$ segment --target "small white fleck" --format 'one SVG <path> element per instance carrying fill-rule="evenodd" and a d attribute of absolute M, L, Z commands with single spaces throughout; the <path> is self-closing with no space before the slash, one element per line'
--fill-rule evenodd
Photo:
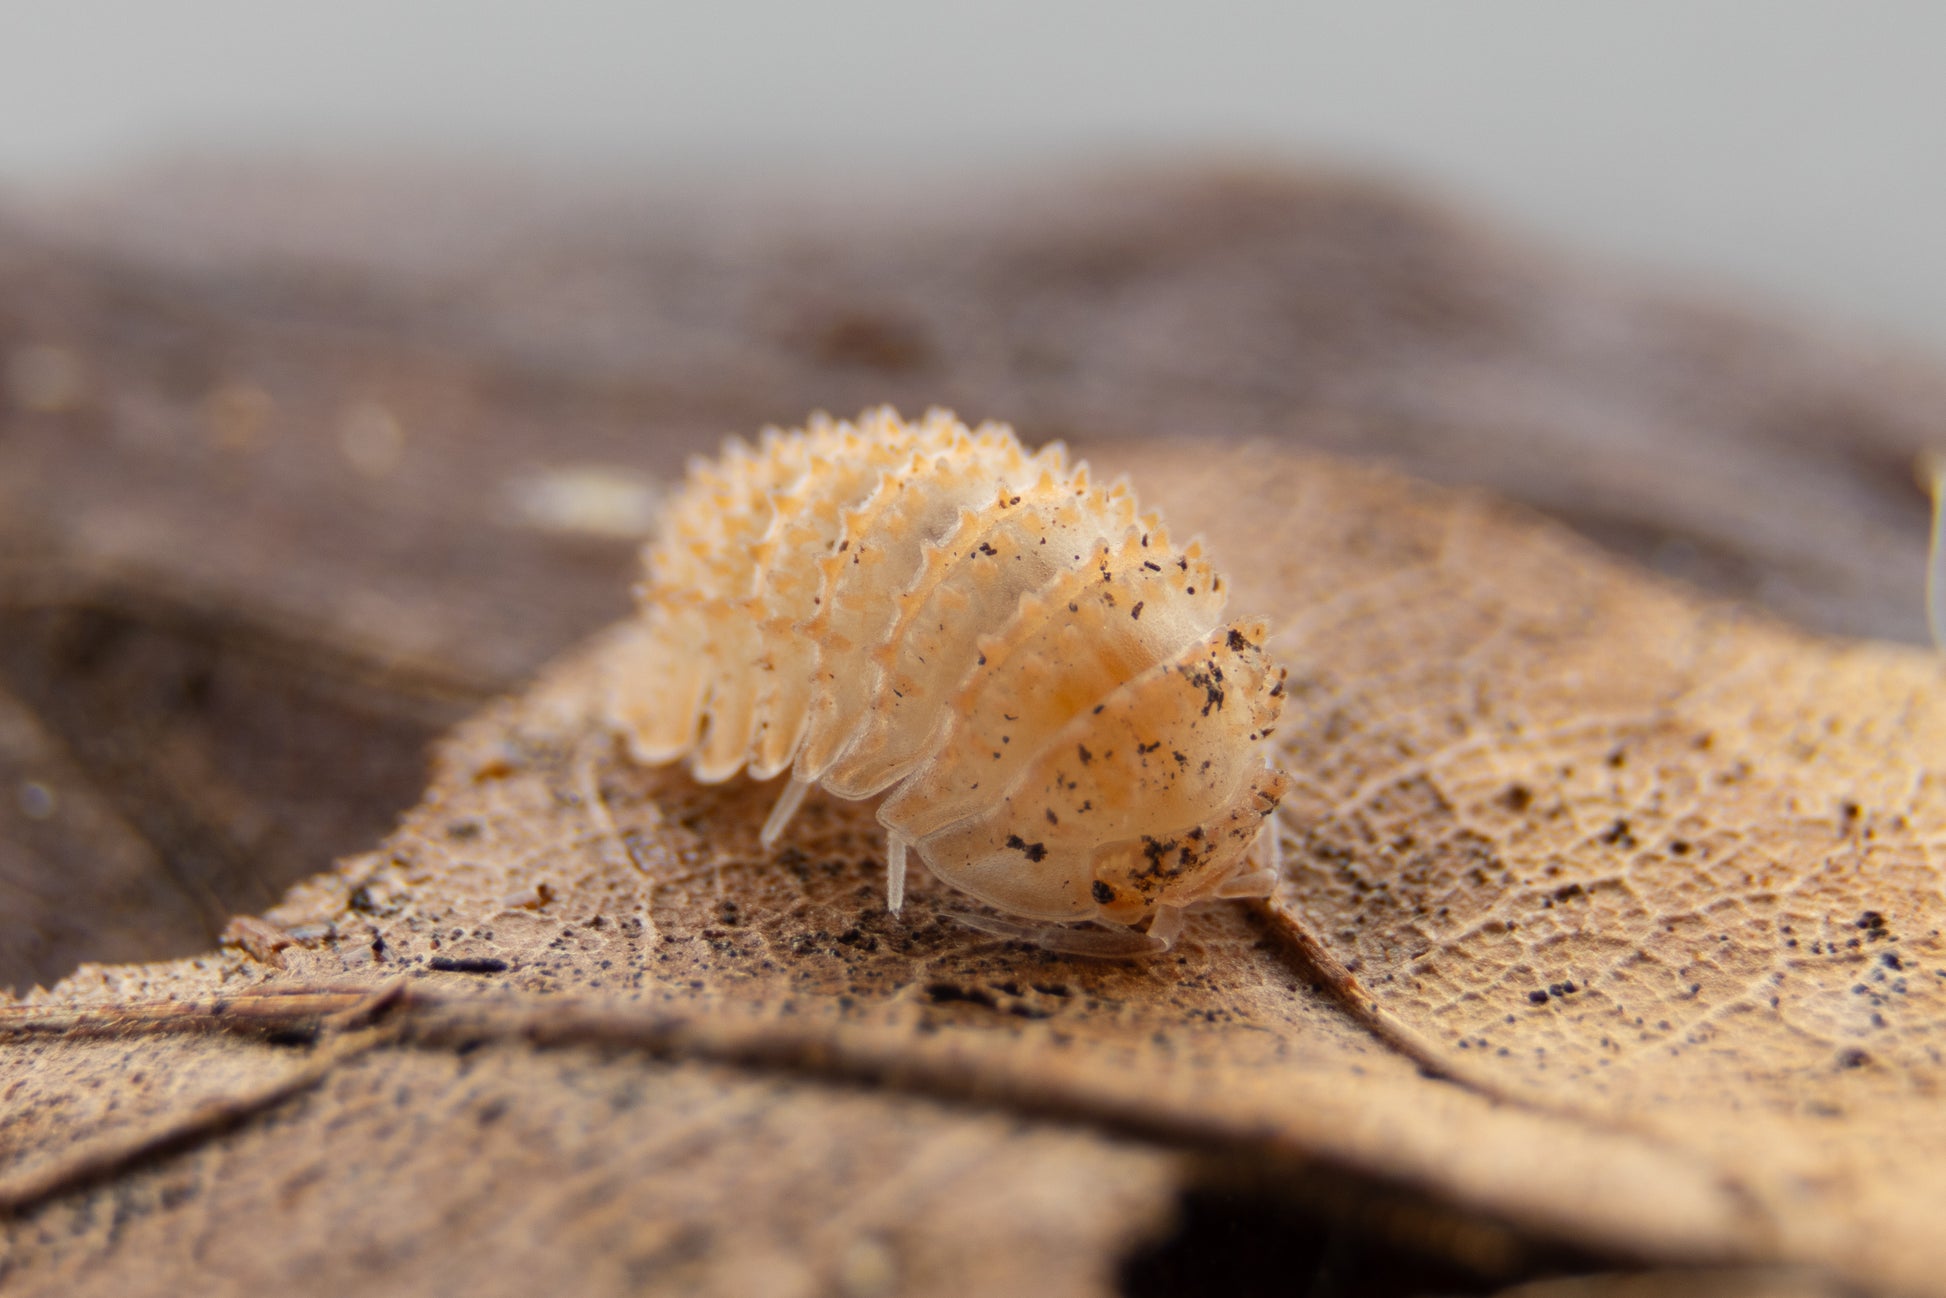
<path fill-rule="evenodd" d="M 508 494 L 522 521 L 539 530 L 622 540 L 638 539 L 653 532 L 662 508 L 662 492 L 651 479 L 628 469 L 599 465 L 557 467 L 516 479 L 508 485 Z"/>
<path fill-rule="evenodd" d="M 21 783 L 16 792 L 17 804 L 24 815 L 33 820 L 45 820 L 51 818 L 58 808 L 58 799 L 53 790 L 43 783 L 29 780 Z"/>

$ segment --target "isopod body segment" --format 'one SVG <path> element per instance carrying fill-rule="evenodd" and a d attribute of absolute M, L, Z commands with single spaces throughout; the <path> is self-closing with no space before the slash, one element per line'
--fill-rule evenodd
<path fill-rule="evenodd" d="M 819 416 L 798 432 L 767 431 L 755 446 L 732 440 L 717 460 L 696 462 L 648 552 L 639 615 L 613 661 L 607 694 L 611 722 L 641 763 L 684 761 L 698 781 L 790 776 L 763 836 L 774 843 L 811 787 L 851 800 L 883 795 L 891 909 L 900 908 L 908 851 L 944 881 L 1018 918 L 1056 926 L 1091 920 L 1126 931 L 1147 921 L 1149 949 L 1171 941 L 1182 907 L 1213 897 L 1267 894 L 1275 863 L 1249 857 L 1287 782 L 1268 762 L 1268 738 L 1281 710 L 1285 674 L 1266 657 L 1262 622 L 1223 622 L 1224 587 L 1196 542 L 1178 547 L 1121 483 L 1102 487 L 1056 443 L 1030 455 L 1004 425 L 968 428 L 943 410 L 910 424 L 883 407 L 846 423 Z M 1060 947 L 1088 948 L 1053 929 L 1018 929 Z"/>

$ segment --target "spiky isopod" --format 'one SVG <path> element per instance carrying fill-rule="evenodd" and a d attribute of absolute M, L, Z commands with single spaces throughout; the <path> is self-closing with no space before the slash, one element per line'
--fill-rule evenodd
<path fill-rule="evenodd" d="M 962 916 L 978 926 L 1070 951 L 1129 953 L 1167 949 L 1189 905 L 1212 898 L 1267 895 L 1275 876 L 1274 834 L 1262 832 L 1288 782 L 1269 764 L 1267 739 L 1282 707 L 1284 672 L 1266 658 L 1262 622 L 1222 623 L 1223 586 L 1195 541 L 1177 549 L 1121 483 L 1103 489 L 1055 443 L 1030 456 L 1002 424 L 970 430 L 943 410 L 908 425 L 887 407 L 845 423 L 817 417 L 801 432 L 767 431 L 754 448 L 733 439 L 717 461 L 697 461 L 648 551 L 640 614 L 616 656 L 609 691 L 611 719 L 636 759 L 651 766 L 684 758 L 699 782 L 791 775 L 761 835 L 775 843 L 812 786 L 849 800 L 886 794 L 877 814 L 888 833 L 888 904 L 900 910 L 908 850 L 944 881 L 1032 925 Z M 1108 933 L 1057 927 L 1094 920 Z M 1249 849 L 1261 836 L 1268 850 L 1253 866 Z"/>

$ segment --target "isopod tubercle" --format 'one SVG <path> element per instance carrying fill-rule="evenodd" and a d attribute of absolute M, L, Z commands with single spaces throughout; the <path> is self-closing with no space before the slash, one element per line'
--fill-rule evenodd
<path fill-rule="evenodd" d="M 638 612 L 610 664 L 608 717 L 635 760 L 655 766 L 683 759 L 697 781 L 788 776 L 761 838 L 776 843 L 812 787 L 847 800 L 883 796 L 876 816 L 887 832 L 888 907 L 900 910 L 909 853 L 941 879 L 1018 920 L 961 916 L 977 926 L 1064 950 L 1126 955 L 1168 947 L 1188 906 L 1213 898 L 1267 895 L 1277 875 L 1273 812 L 1288 782 L 1269 762 L 1269 739 L 1283 704 L 1284 672 L 1267 658 L 1262 621 L 1223 622 L 1224 586 L 1195 541 L 1177 547 L 1122 483 L 1101 486 L 1056 443 L 1031 454 L 999 423 L 970 429 L 943 410 L 910 424 L 886 407 L 845 422 L 817 416 L 801 431 L 766 431 L 754 446 L 733 439 L 717 459 L 696 462 L 648 550 Z M 1091 920 L 1108 931 L 1067 928 Z"/>

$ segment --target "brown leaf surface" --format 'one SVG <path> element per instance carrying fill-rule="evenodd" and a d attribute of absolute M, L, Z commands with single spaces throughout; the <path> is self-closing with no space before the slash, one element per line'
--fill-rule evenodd
<path fill-rule="evenodd" d="M 62 975 L 85 959 L 121 960 L 164 957 L 175 952 L 166 937 L 207 928 L 204 915 L 166 873 L 157 851 L 128 826 L 59 746 L 30 708 L 10 694 L 0 690 L 0 785 L 9 795 L 0 799 L 0 946 L 0 986 L 25 986 Z M 75 905 L 77 895 L 99 899 L 91 908 Z"/>
<path fill-rule="evenodd" d="M 17 793 L 0 803 L 0 986 L 53 980 L 84 960 L 157 958 L 213 941 L 233 911 L 266 908 L 292 882 L 379 838 L 423 786 L 423 746 L 485 697 L 485 691 L 451 672 L 428 672 L 335 649 L 329 640 L 260 624 L 142 585 L 55 579 L 14 583 L 0 573 L 0 676 L 16 693 L 0 692 L 0 786 Z"/>
<path fill-rule="evenodd" d="M 1941 1127 L 1927 1120 L 1938 1028 L 1940 888 L 1925 847 L 1946 814 L 1924 761 L 1941 741 L 1940 668 L 1917 651 L 1821 642 L 1642 579 L 1553 528 L 1497 506 L 1365 470 L 1277 453 L 1127 446 L 1099 453 L 1183 528 L 1207 531 L 1245 607 L 1272 613 L 1297 689 L 1284 742 L 1304 791 L 1291 811 L 1292 881 L 1262 919 L 1232 907 L 1198 916 L 1179 951 L 1151 963 L 1087 963 L 979 938 L 939 917 L 960 900 L 933 884 L 895 921 L 880 902 L 881 843 L 867 807 L 813 799 L 778 853 L 755 843 L 771 791 L 739 782 L 710 789 L 621 761 L 591 722 L 599 641 L 445 743 L 428 797 L 384 847 L 304 886 L 265 917 L 296 938 L 276 972 L 242 952 L 169 965 L 89 969 L 15 1016 L 59 1028 L 76 1009 L 222 997 L 194 1022 L 223 1024 L 280 987 L 372 988 L 319 1029 L 317 1050 L 358 1050 L 293 1082 L 270 1046 L 232 1104 L 265 1087 L 315 1086 L 311 1097 L 191 1160 L 237 1159 L 193 1206 L 145 1200 L 144 1228 L 173 1236 L 221 1208 L 251 1239 L 294 1228 L 289 1164 L 396 1073 L 404 1096 L 338 1147 L 362 1166 L 386 1150 L 450 1139 L 479 1091 L 453 1097 L 454 1070 L 480 1067 L 533 1102 L 590 1068 L 624 1089 L 736 1065 L 735 1085 L 807 1088 L 782 1109 L 869 1151 L 869 1135 L 825 1114 L 832 1082 L 869 1083 L 933 1114 L 942 1099 L 1074 1120 L 1257 1160 L 1304 1159 L 1420 1188 L 1479 1219 L 1450 1251 L 1504 1274 L 1515 1239 L 1554 1239 L 1645 1262 L 1793 1262 L 1862 1285 L 1938 1293 Z M 63 1187 L 45 1161 L 56 1130 L 97 1151 L 51 1208 L 16 1190 L 13 1253 L 22 1275 L 120 1275 L 85 1235 L 104 1191 L 81 1188 L 142 1148 L 120 1124 L 207 1126 L 222 1067 L 154 1098 L 135 1117 L 30 1106 L 15 1123 L 4 1183 L 42 1195 Z M 1073 1200 L 1100 1238 L 1135 1239 L 1160 1213 L 1154 1193 L 1114 1193 L 1113 1150 L 1091 1144 Z M 541 1236 L 571 1219 L 536 1166 L 512 1165 L 514 1181 L 466 1179 L 457 1201 Z M 1354 971 L 1372 998 L 1333 999 L 1298 955 L 1306 931 Z M 815 1257 L 827 1284 L 844 1253 L 793 1244 L 707 1253 L 708 1277 L 744 1256 Z M 499 1121 L 465 1137 L 488 1167 L 505 1156 Z M 895 1127 L 882 1156 L 901 1163 L 933 1137 Z M 432 1156 L 382 1181 L 459 1173 Z M 76 1062 L 38 1062 L 58 1096 Z M 537 1116 L 558 1148 L 576 1123 Z M 603 1265 L 629 1249 L 597 1233 Z M 122 1049 L 66 1040 L 55 1051 Z"/>
<path fill-rule="evenodd" d="M 1484 1089 L 1683 1146 L 1719 1166 L 1767 1221 L 1778 1251 L 1910 1291 L 1938 1292 L 1946 1135 L 1938 1104 L 1946 1029 L 1946 906 L 1938 854 L 1946 818 L 1946 668 L 1935 655 L 1888 646 L 1821 642 L 1636 581 L 1557 536 L 1522 537 L 1522 524 L 1474 501 L 1426 511 L 1410 491 L 1368 500 L 1369 518 L 1316 507 L 1316 479 L 1288 469 L 1263 494 L 1295 505 L 1281 516 L 1208 515 L 1209 532 L 1223 550 L 1283 556 L 1238 581 L 1238 599 L 1272 599 L 1291 616 L 1281 642 L 1298 680 L 1283 748 L 1303 790 L 1289 805 L 1298 851 L 1273 910 L 1286 922 L 1316 929 L 1390 1013 L 1439 1046 L 1441 1064 Z M 1221 488 L 1233 461 L 1200 480 L 1205 496 Z M 1293 556 L 1333 555 L 1329 569 Z"/>
<path fill-rule="evenodd" d="M 58 1156 L 69 1163 L 140 1132 L 182 1156 L 139 1163 L 101 1191 L 73 1193 L 8 1228 L 9 1292 L 148 1294 L 302 1292 L 529 1294 L 552 1278 L 579 1293 L 710 1293 L 717 1294 L 1106 1292 L 1105 1263 L 1158 1225 L 1174 1175 L 1171 1157 L 1148 1148 L 1017 1123 L 1004 1114 L 968 1114 L 925 1100 L 814 1086 L 700 1063 L 659 1063 L 582 1046 L 537 1054 L 516 1042 L 445 1051 L 339 1051 L 327 1069 L 272 1047 L 145 1041 L 130 1085 L 128 1041 L 61 1042 L 35 1062 L 53 1094 L 16 1096 L 17 1112 L 40 1139 L 62 1129 L 77 1139 Z M 61 1103 L 90 1082 L 144 1111 L 111 1119 Z M 29 1187 L 33 1166 L 9 1169 L 0 1194 Z M 186 1137 L 235 1128 L 229 1139 L 199 1145 Z M 246 1125 L 242 1119 L 294 1094 L 300 1098 Z"/>

